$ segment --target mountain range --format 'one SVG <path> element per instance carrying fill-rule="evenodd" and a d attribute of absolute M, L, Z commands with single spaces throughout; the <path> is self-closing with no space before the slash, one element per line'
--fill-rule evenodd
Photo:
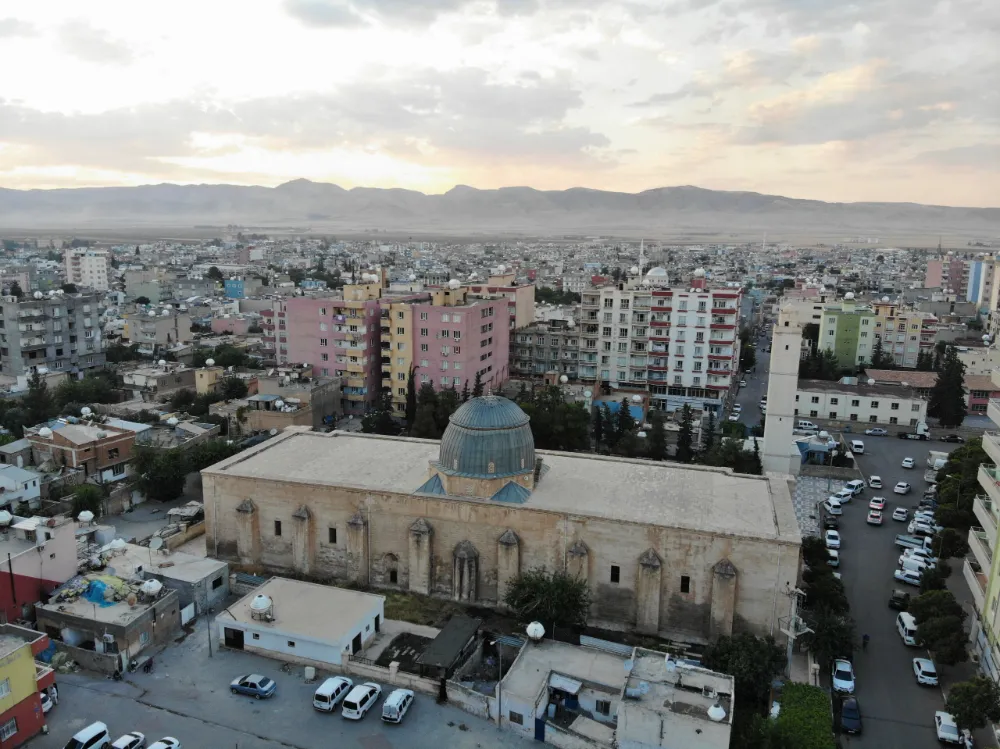
<path fill-rule="evenodd" d="M 649 237 L 659 232 L 697 231 L 726 232 L 830 231 L 854 235 L 901 231 L 911 234 L 948 233 L 992 238 L 1000 235 L 1000 208 L 969 208 L 886 202 L 834 203 L 747 192 L 709 190 L 691 186 L 663 187 L 632 194 L 583 188 L 549 191 L 520 187 L 482 190 L 460 185 L 443 194 L 429 195 L 412 190 L 357 187 L 349 190 L 333 184 L 297 179 L 272 188 L 259 186 L 158 184 L 145 186 L 31 190 L 0 189 L 0 226 L 9 228 L 162 227 L 239 224 L 258 227 L 287 226 L 318 231 L 333 229 L 344 231 L 377 229 L 434 232 L 585 233 L 646 232 Z"/>

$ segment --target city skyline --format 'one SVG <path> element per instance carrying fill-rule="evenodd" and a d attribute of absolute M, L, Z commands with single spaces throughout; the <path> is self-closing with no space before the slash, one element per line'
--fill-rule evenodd
<path fill-rule="evenodd" d="M 460 183 L 486 189 L 516 185 L 558 190 L 576 186 L 627 192 L 686 183 L 717 190 L 746 190 L 828 201 L 905 201 L 958 206 L 989 206 L 1000 188 L 1000 104 L 988 76 L 1000 62 L 1000 53 L 989 42 L 997 24 L 985 1 L 880 0 L 859 6 L 805 4 L 791 0 L 679 0 L 671 3 L 597 2 L 584 9 L 566 0 L 526 0 L 402 2 L 398 0 L 277 0 L 255 4 L 252 14 L 231 0 L 173 3 L 168 14 L 116 0 L 91 3 L 85 20 L 70 2 L 54 0 L 42 8 L 26 3 L 9 4 L 0 16 L 0 47 L 20 63 L 0 87 L 0 186 L 20 189 L 144 184 L 162 182 L 276 185 L 298 177 L 354 186 L 399 187 L 440 194 Z"/>

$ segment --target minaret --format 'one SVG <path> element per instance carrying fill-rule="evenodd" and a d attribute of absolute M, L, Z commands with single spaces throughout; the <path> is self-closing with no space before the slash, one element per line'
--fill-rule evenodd
<path fill-rule="evenodd" d="M 762 456 L 764 472 L 791 473 L 790 458 L 793 441 L 793 431 L 796 419 L 795 410 L 795 397 L 797 389 L 802 333 L 796 309 L 790 303 L 780 310 L 771 343 L 770 369 L 768 387 L 768 397 Z"/>
<path fill-rule="evenodd" d="M 640 245 L 639 258 L 639 276 L 641 281 L 644 274 L 645 259 L 644 248 L 644 239 L 641 239 Z"/>

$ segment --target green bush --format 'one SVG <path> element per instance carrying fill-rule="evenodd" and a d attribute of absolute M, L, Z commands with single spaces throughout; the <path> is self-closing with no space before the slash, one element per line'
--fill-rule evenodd
<path fill-rule="evenodd" d="M 836 745 L 832 727 L 832 709 L 829 695 L 822 689 L 810 685 L 797 683 L 786 683 L 782 690 L 780 712 L 777 722 L 781 732 L 791 740 L 791 744 L 798 749 L 835 749 Z"/>

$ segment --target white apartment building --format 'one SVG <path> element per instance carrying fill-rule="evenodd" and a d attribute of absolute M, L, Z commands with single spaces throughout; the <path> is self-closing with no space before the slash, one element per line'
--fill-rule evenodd
<path fill-rule="evenodd" d="M 838 382 L 815 380 L 799 380 L 795 401 L 795 415 L 804 419 L 821 419 L 845 422 L 857 422 L 882 426 L 895 425 L 910 427 L 926 421 L 927 401 L 913 389 L 897 386 L 857 384 L 857 378 L 844 378 Z"/>
<path fill-rule="evenodd" d="M 64 259 L 67 282 L 100 291 L 106 291 L 110 289 L 113 276 L 111 253 L 105 250 L 98 250 L 82 248 L 65 250 Z"/>
<path fill-rule="evenodd" d="M 583 292 L 579 373 L 580 379 L 607 383 L 612 387 L 646 387 L 653 397 L 653 406 L 669 411 L 686 403 L 708 410 L 717 410 L 724 400 L 738 371 L 739 353 L 738 323 L 740 291 L 732 289 L 706 289 L 703 278 L 696 278 L 690 288 L 652 288 L 625 283 Z"/>

